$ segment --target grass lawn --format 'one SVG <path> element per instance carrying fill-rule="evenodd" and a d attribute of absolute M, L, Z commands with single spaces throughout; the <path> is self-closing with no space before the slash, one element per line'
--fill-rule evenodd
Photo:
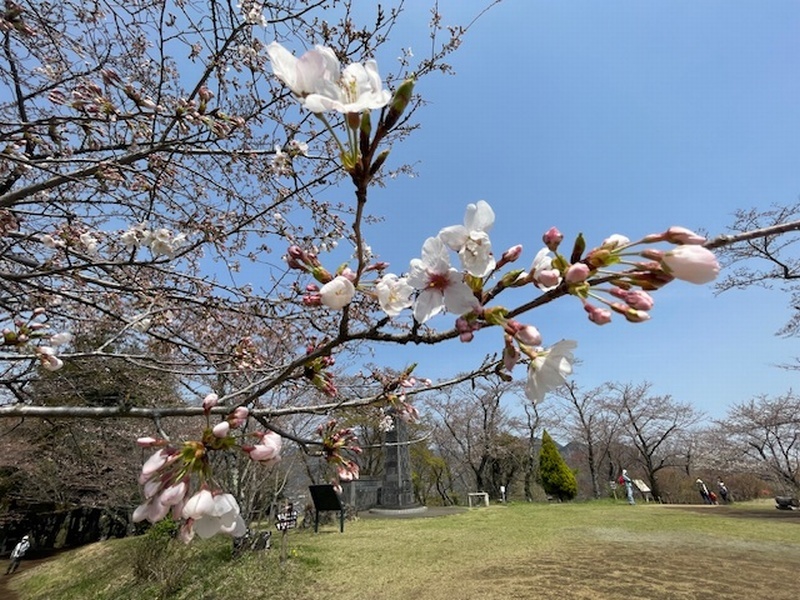
<path fill-rule="evenodd" d="M 11 585 L 21 599 L 59 600 L 169 598 L 220 600 L 264 597 L 302 600 L 597 599 L 751 599 L 790 600 L 800 599 L 800 512 L 774 510 L 772 503 L 748 503 L 713 507 L 593 502 L 565 504 L 516 504 L 475 509 L 463 513 L 432 518 L 398 519 L 369 517 L 346 523 L 343 535 L 331 524 L 318 532 L 295 530 L 289 536 L 290 557 L 284 566 L 279 563 L 279 534 L 274 535 L 273 550 L 230 561 L 230 543 L 217 539 L 187 546 L 174 544 L 168 557 L 153 561 L 157 576 L 150 582 L 135 577 L 131 565 L 141 548 L 142 538 L 111 541 L 82 548 L 14 576 Z M 177 591 L 166 594 L 165 584 Z"/>

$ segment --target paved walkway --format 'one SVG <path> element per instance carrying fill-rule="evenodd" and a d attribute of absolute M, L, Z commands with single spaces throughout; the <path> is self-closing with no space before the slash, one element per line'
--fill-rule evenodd
<path fill-rule="evenodd" d="M 358 516 L 359 519 L 378 519 L 382 518 L 399 519 L 428 518 L 452 515 L 462 513 L 468 510 L 466 507 L 458 506 L 449 506 L 445 507 L 428 507 L 424 510 L 418 511 L 386 511 L 372 512 L 368 510 L 364 511 L 359 511 Z"/>

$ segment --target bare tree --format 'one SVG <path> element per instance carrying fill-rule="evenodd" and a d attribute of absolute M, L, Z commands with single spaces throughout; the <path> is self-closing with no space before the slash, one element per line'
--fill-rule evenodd
<path fill-rule="evenodd" d="M 785 487 L 794 494 L 800 493 L 800 399 L 791 392 L 780 396 L 762 396 L 734 405 L 726 418 L 718 423 L 724 433 L 732 443 L 732 447 L 739 450 L 736 459 L 763 471 L 776 479 L 779 484 Z"/>
<path fill-rule="evenodd" d="M 791 317 L 778 333 L 782 335 L 793 336 L 800 331 L 800 261 L 799 249 L 800 234 L 790 227 L 800 218 L 800 202 L 788 205 L 776 205 L 767 210 L 743 209 L 737 211 L 730 229 L 737 232 L 758 231 L 768 231 L 768 235 L 749 238 L 721 247 L 719 253 L 725 267 L 725 276 L 716 283 L 718 293 L 755 286 L 771 290 L 777 289 L 790 295 L 789 306 L 792 310 Z"/>
<path fill-rule="evenodd" d="M 615 479 L 614 472 L 618 470 L 614 465 L 611 455 L 613 444 L 618 438 L 621 421 L 620 417 L 607 410 L 606 397 L 609 388 L 605 385 L 582 392 L 576 382 L 571 382 L 556 391 L 555 395 L 565 400 L 567 408 L 566 419 L 560 424 L 560 428 L 585 447 L 587 467 L 589 471 L 593 496 L 598 499 L 604 495 L 604 489 L 601 485 L 601 476 L 607 481 Z M 608 473 L 602 473 L 602 466 L 607 466 Z"/>
<path fill-rule="evenodd" d="M 607 399 L 607 408 L 619 417 L 623 433 L 620 441 L 624 444 L 629 444 L 636 448 L 638 465 L 642 468 L 655 498 L 661 497 L 657 475 L 660 470 L 669 467 L 680 467 L 686 465 L 686 446 L 684 435 L 701 420 L 702 414 L 690 405 L 673 400 L 670 396 L 654 396 L 650 394 L 651 383 L 635 384 L 614 384 L 611 388 L 612 392 Z"/>
<path fill-rule="evenodd" d="M 434 436 L 451 464 L 450 470 L 455 473 L 467 469 L 470 475 L 465 487 L 469 490 L 487 491 L 494 496 L 499 496 L 499 485 L 504 485 L 501 480 L 493 476 L 493 470 L 500 468 L 498 463 L 506 457 L 507 443 L 503 444 L 505 434 L 511 430 L 512 423 L 506 409 L 500 404 L 503 397 L 518 386 L 500 381 L 482 381 L 471 385 L 465 384 L 452 388 L 440 396 L 427 399 L 425 404 L 431 417 L 435 419 L 436 432 Z"/>

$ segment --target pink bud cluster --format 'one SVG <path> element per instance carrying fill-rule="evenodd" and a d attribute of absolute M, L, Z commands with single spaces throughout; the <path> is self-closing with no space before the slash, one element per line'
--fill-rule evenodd
<path fill-rule="evenodd" d="M 359 455 L 362 451 L 355 434 L 351 428 L 338 428 L 338 422 L 332 419 L 317 428 L 317 434 L 322 438 L 322 452 L 325 460 L 336 468 L 336 478 L 334 485 L 342 481 L 350 481 L 359 477 L 359 467 L 357 463 L 344 455 L 345 451 Z"/>
<path fill-rule="evenodd" d="M 335 357 L 329 354 L 315 357 L 307 361 L 304 367 L 304 376 L 318 389 L 328 396 L 335 397 L 338 391 L 334 383 L 334 374 L 328 369 L 335 364 Z M 306 354 L 313 354 L 316 348 L 312 342 L 306 348 Z"/>
<path fill-rule="evenodd" d="M 188 543 L 196 534 L 205 539 L 219 533 L 238 537 L 245 534 L 245 525 L 236 499 L 213 482 L 210 456 L 213 451 L 232 449 L 236 442 L 230 434 L 231 430 L 243 426 L 249 417 L 248 408 L 240 406 L 230 412 L 224 420 L 211 427 L 208 422 L 214 409 L 219 403 L 218 394 L 208 393 L 201 402 L 207 423 L 200 440 L 185 441 L 178 448 L 165 440 L 153 437 L 139 437 L 136 444 L 143 448 L 156 448 L 155 452 L 144 462 L 139 475 L 139 482 L 143 487 L 144 502 L 134 510 L 133 522 L 147 520 L 153 524 L 171 514 L 174 519 L 183 521 L 179 537 Z M 253 434 L 260 439 L 259 444 L 241 447 L 252 460 L 270 465 L 278 462 L 282 445 L 280 435 L 270 432 Z"/>
<path fill-rule="evenodd" d="M 610 236 L 598 247 L 585 254 L 582 236 L 577 239 L 569 259 L 557 253 L 564 236 L 554 227 L 543 235 L 544 249 L 539 252 L 529 273 L 517 281 L 532 282 L 545 291 L 563 284 L 569 293 L 579 298 L 590 321 L 599 325 L 610 323 L 613 312 L 622 315 L 630 322 L 639 323 L 647 320 L 654 303 L 649 293 L 676 279 L 701 284 L 711 282 L 719 273 L 719 265 L 713 253 L 704 247 L 705 238 L 685 228 L 671 227 L 662 233 L 649 235 L 636 242 L 631 242 L 627 237 L 617 234 Z M 634 246 L 665 242 L 676 245 L 672 250 L 648 248 L 636 250 Z M 613 284 L 610 288 L 599 287 L 600 282 L 609 282 Z M 600 306 L 590 303 L 590 299 L 600 302 Z"/>
<path fill-rule="evenodd" d="M 324 268 L 315 253 L 306 251 L 296 245 L 291 245 L 288 249 L 285 259 L 289 268 L 303 271 L 312 274 L 317 281 L 324 284 L 332 280 L 333 276 Z"/>

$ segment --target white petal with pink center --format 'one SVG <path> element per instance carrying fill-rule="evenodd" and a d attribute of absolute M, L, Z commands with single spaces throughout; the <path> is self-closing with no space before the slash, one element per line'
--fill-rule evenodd
<path fill-rule="evenodd" d="M 471 289 L 464 283 L 462 274 L 450 266 L 447 246 L 440 238 L 429 237 L 425 242 L 422 249 L 422 258 L 411 260 L 408 283 L 420 292 L 414 305 L 414 317 L 418 322 L 423 323 L 443 310 L 460 315 L 472 311 L 480 306 Z"/>

